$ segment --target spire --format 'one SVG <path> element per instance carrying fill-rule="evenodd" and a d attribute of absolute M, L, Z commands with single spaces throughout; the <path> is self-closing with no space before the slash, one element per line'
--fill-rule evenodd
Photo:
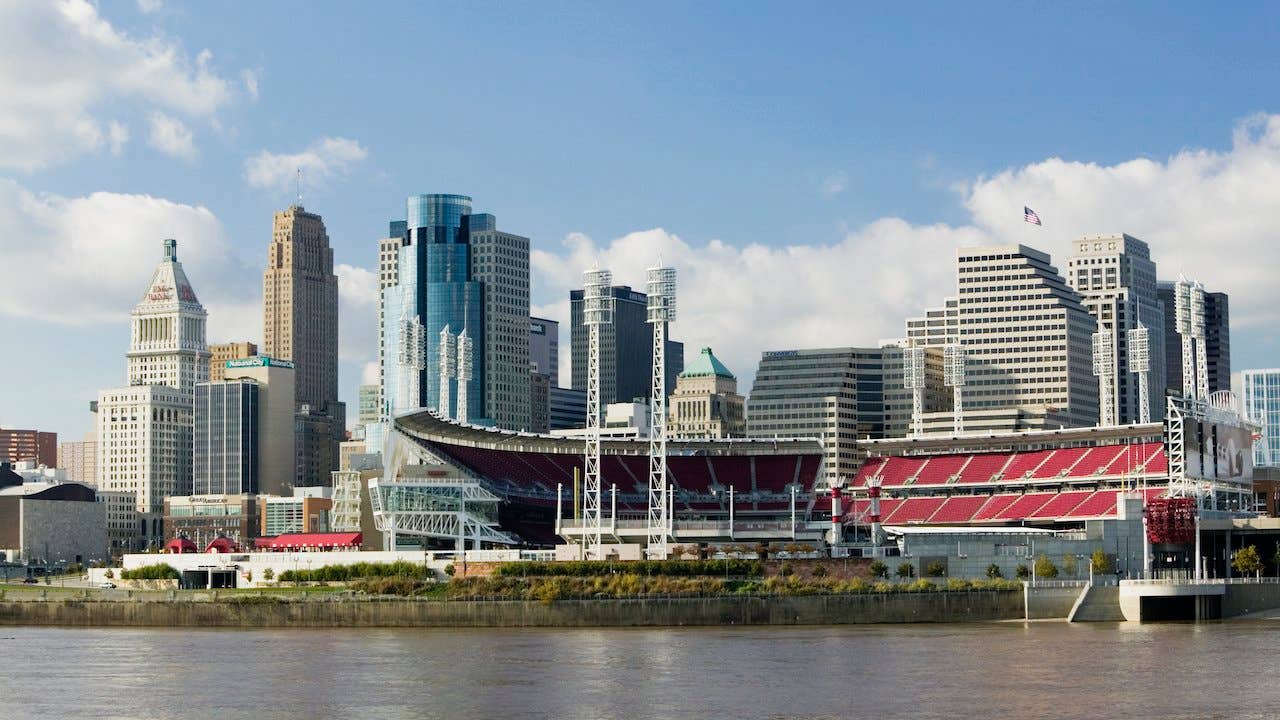
<path fill-rule="evenodd" d="M 170 238 L 163 241 L 163 261 L 168 262 L 177 260 L 177 254 L 176 250 L 177 242 L 175 239 Z"/>

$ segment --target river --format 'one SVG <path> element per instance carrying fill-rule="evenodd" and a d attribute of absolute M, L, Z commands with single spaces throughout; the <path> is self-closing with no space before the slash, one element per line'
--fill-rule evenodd
<path fill-rule="evenodd" d="M 292 718 L 737 718 L 1111 718 L 1270 718 L 1280 716 L 1280 621 L 1192 625 L 1068 624 L 1055 622 L 946 625 L 662 629 L 454 630 L 427 629 L 253 630 L 0 628 L 0 718 L 218 718 L 222 720 Z"/>

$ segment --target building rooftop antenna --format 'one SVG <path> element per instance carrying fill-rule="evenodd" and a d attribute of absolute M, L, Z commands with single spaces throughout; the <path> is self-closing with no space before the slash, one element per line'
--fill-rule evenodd
<path fill-rule="evenodd" d="M 301 208 L 303 199 L 301 191 L 302 174 L 300 166 L 296 170 L 295 182 L 296 202 L 297 207 Z"/>

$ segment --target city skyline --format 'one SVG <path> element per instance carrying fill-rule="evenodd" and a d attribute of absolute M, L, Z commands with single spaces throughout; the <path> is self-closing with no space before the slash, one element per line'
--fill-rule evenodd
<path fill-rule="evenodd" d="M 854 98 L 940 71 L 936 52 L 879 66 L 883 79 L 855 72 L 860 50 L 835 49 L 829 67 L 812 48 L 796 53 L 798 23 L 777 21 L 787 47 L 753 60 L 713 32 L 711 14 L 695 10 L 675 38 L 694 78 L 663 85 L 663 68 L 607 46 L 608 34 L 582 48 L 602 60 L 598 69 L 562 53 L 541 53 L 529 72 L 563 75 L 566 85 L 542 100 L 492 75 L 515 66 L 507 50 L 480 68 L 482 81 L 458 94 L 495 93 L 528 114 L 525 140 L 503 121 L 485 120 L 466 129 L 435 118 L 422 145 L 400 155 L 409 128 L 359 120 L 346 112 L 304 118 L 288 108 L 304 97 L 333 104 L 359 82 L 336 71 L 327 83 L 302 83 L 306 73 L 335 69 L 326 58 L 304 69 L 216 8 L 164 5 L 150 15 L 121 4 L 100 9 L 75 4 L 6 6 L 4 65 L 21 69 L 20 54 L 41 63 L 40 34 L 58 30 L 73 42 L 65 64 L 44 63 L 36 78 L 91 77 L 92 62 L 114 73 L 163 57 L 150 91 L 113 82 L 51 100 L 66 117 L 82 119 L 80 134 L 35 112 L 2 142 L 0 250 L 16 271 L 0 299 L 4 328 L 29 343 L 27 357 L 4 359 L 0 370 L 30 380 L 0 394 L 0 426 L 50 429 L 71 440 L 90 428 L 86 406 L 98 388 L 118 385 L 115 352 L 84 353 L 75 348 L 125 346 L 129 310 L 146 271 L 124 259 L 151 255 L 160 239 L 174 236 L 209 312 L 209 341 L 260 341 L 262 246 L 273 213 L 296 199 L 299 166 L 304 204 L 329 225 L 341 295 L 340 398 L 352 407 L 377 353 L 377 243 L 406 194 L 457 191 L 477 197 L 511 229 L 531 238 L 532 314 L 568 324 L 568 293 L 593 261 L 616 270 L 616 283 L 642 287 L 642 272 L 659 256 L 682 272 L 682 315 L 671 331 L 691 347 L 714 346 L 748 391 L 761 351 L 866 344 L 899 334 L 903 318 L 922 314 L 949 284 L 955 246 L 1020 242 L 1049 253 L 1062 273 L 1074 238 L 1125 232 L 1148 243 L 1163 281 L 1183 273 L 1232 296 L 1233 367 L 1274 367 L 1278 345 L 1267 331 L 1279 293 L 1256 268 L 1273 266 L 1277 251 L 1266 240 L 1280 176 L 1280 120 L 1275 97 L 1232 78 L 1210 90 L 1201 47 L 1164 56 L 1171 70 L 1151 77 L 1139 55 L 1181 27 L 1199 26 L 1208 44 L 1225 42 L 1228 13 L 1203 21 L 1180 9 L 1133 41 L 1131 58 L 1088 59 L 1091 48 L 1114 40 L 1119 29 L 1072 39 L 1071 58 L 1152 89 L 1137 100 L 1055 82 L 1052 52 L 1068 52 L 1066 35 L 1030 58 L 1027 73 L 1062 97 L 1023 89 L 995 102 L 1001 83 L 1028 80 L 985 53 L 956 60 L 957 88 L 943 94 L 962 117 L 954 129 L 892 120 L 927 112 L 930 101 L 890 94 L 869 113 Z M 623 121 L 612 131 L 630 138 L 622 145 L 551 108 L 569 88 L 604 88 L 606 98 L 652 94 L 652 131 Z M 827 22 L 879 41 L 901 40 L 905 51 L 938 33 L 908 39 L 837 10 Z M 1253 21 L 1236 59 L 1261 68 L 1271 33 Z M 263 9 L 265 27 L 282 18 L 321 31 L 336 21 L 283 6 Z M 648 158 L 677 140 L 687 152 L 670 187 L 650 188 L 669 173 Z M 379 8 L 350 28 L 359 45 L 397 9 Z M 518 12 L 491 25 L 500 38 L 545 21 Z M 778 82 L 790 70 L 777 95 L 730 84 L 713 93 L 709 85 L 740 74 L 746 84 Z M 1179 70 L 1201 100 L 1191 109 L 1173 99 Z M 11 97 L 35 97 L 28 80 L 0 73 Z M 564 29 L 513 46 L 530 50 L 565 41 Z M 612 23 L 632 32 L 649 22 L 620 9 Z M 1005 120 L 978 128 L 1013 103 L 1025 130 Z M 567 6 L 565 13 L 595 28 L 611 22 Z M 955 99 L 989 72 L 985 89 L 961 103 Z M 493 174 L 481 159 L 522 157 Z M 1022 222 L 1024 203 L 1041 214 L 1043 228 Z M 764 7 L 755 19 L 733 21 L 730 31 L 772 19 Z M 561 385 L 570 342 L 561 327 Z M 1070 30 L 1071 21 L 1045 9 L 1041 16 Z M 450 12 L 440 22 L 458 28 L 470 19 Z M 800 103 L 794 112 L 772 102 L 790 94 Z M 992 14 L 981 10 L 963 24 L 981 25 Z M 689 99 L 699 100 L 683 113 L 664 116 Z M 78 30 L 96 25 L 110 31 L 91 37 Z"/>

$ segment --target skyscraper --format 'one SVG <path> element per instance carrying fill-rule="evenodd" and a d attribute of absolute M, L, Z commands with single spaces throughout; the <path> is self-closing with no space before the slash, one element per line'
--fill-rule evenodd
<path fill-rule="evenodd" d="M 740 437 L 746 432 L 745 400 L 737 391 L 737 378 L 713 353 L 710 347 L 704 347 L 679 376 L 669 404 L 669 432 L 674 437 L 694 438 L 699 437 L 711 438 Z"/>
<path fill-rule="evenodd" d="M 383 422 L 398 411 L 420 407 L 436 408 L 441 414 L 475 423 L 490 423 L 511 429 L 527 429 L 530 423 L 528 238 L 498 231 L 493 215 L 471 213 L 471 198 L 462 195 L 432 194 L 411 196 L 407 201 L 406 238 L 395 263 L 397 283 L 383 290 L 382 349 L 381 353 Z M 442 357 L 442 345 L 450 354 Z"/>
<path fill-rule="evenodd" d="M 651 392 L 653 343 L 653 326 L 647 320 L 647 295 L 625 286 L 615 286 L 609 289 L 614 302 L 613 323 L 600 326 L 600 400 L 602 405 L 619 402 L 631 402 L 639 398 L 648 398 Z M 588 333 L 583 321 L 583 290 L 571 290 L 570 297 L 572 388 L 585 391 L 587 384 Z M 668 396 L 674 390 L 676 379 L 684 367 L 683 343 L 668 339 L 666 346 L 666 369 L 665 388 Z"/>
<path fill-rule="evenodd" d="M 1228 294 L 1221 292 L 1205 292 L 1205 320 L 1206 352 L 1208 383 L 1210 393 L 1231 389 L 1231 373 L 1229 314 Z"/>
<path fill-rule="evenodd" d="M 198 300 L 177 257 L 177 241 L 170 239 L 163 242 L 163 256 L 143 297 L 131 314 L 131 341 L 127 355 L 129 387 L 101 390 L 97 405 L 98 427 L 98 483 L 104 491 L 126 491 L 134 494 L 141 521 L 139 544 L 156 543 L 163 537 L 160 521 L 165 496 L 189 494 L 192 486 L 192 454 L 193 394 L 196 383 L 207 381 L 209 354 L 206 345 L 206 312 Z"/>
<path fill-rule="evenodd" d="M 1164 348 L 1164 312 L 1156 291 L 1156 268 L 1146 243 L 1126 234 L 1082 237 L 1073 242 L 1074 255 L 1067 261 L 1067 283 L 1080 295 L 1098 325 L 1099 341 L 1109 343 L 1110 372 L 1100 375 L 1100 403 L 1111 402 L 1115 424 L 1132 424 L 1140 421 L 1139 383 L 1137 375 L 1129 372 L 1130 363 L 1129 332 L 1141 326 L 1147 330 L 1149 352 L 1148 407 L 1150 420 L 1159 421 L 1164 415 L 1165 395 Z M 1110 385 L 1105 390 L 1110 400 L 1102 397 L 1102 382 Z"/>
<path fill-rule="evenodd" d="M 337 278 L 333 271 L 333 254 L 322 218 L 297 204 L 275 214 L 264 279 L 264 322 L 263 353 L 271 358 L 293 362 L 295 366 L 295 400 L 300 411 L 299 430 L 307 435 L 298 439 L 298 476 L 295 484 L 302 486 L 327 484 L 329 472 L 337 468 L 337 446 L 345 433 L 345 406 L 338 401 L 338 301 Z M 317 453 L 325 455 L 327 460 L 314 458 Z M 300 457 L 307 452 L 313 457 Z"/>
<path fill-rule="evenodd" d="M 252 357 L 258 354 L 257 344 L 247 341 L 209 344 L 210 359 L 209 382 L 218 382 L 223 380 L 227 362 L 238 359 Z"/>
<path fill-rule="evenodd" d="M 259 493 L 258 428 L 258 385 L 248 378 L 239 380 L 199 383 L 196 387 L 194 403 L 194 443 L 193 495 L 228 494 L 255 494 Z"/>
<path fill-rule="evenodd" d="M 1177 281 L 1160 281 L 1157 286 L 1157 294 L 1163 308 L 1165 329 L 1165 367 L 1167 392 L 1172 395 L 1181 395 L 1187 387 L 1183 377 L 1184 352 L 1183 330 L 1192 330 L 1186 359 L 1193 374 L 1198 374 L 1197 366 L 1200 361 L 1200 353 L 1195 348 L 1195 341 L 1202 337 L 1207 393 L 1231 389 L 1229 307 L 1227 293 L 1209 293 L 1198 283 L 1183 278 Z M 1200 300 L 1191 302 L 1192 308 L 1186 320 L 1191 326 L 1180 324 L 1176 308 L 1180 291 L 1189 301 L 1198 296 Z M 1191 388 L 1197 386 L 1198 378 L 1193 376 L 1189 381 Z M 1197 303 L 1203 310 L 1199 313 L 1195 312 Z"/>

